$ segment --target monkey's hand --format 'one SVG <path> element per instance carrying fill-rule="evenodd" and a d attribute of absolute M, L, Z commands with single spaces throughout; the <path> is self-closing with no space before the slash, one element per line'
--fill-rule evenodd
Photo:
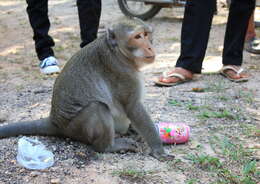
<path fill-rule="evenodd" d="M 150 155 L 160 161 L 169 161 L 174 159 L 176 157 L 173 155 L 167 154 L 164 150 L 158 149 L 154 150 L 152 150 L 150 154 Z"/>

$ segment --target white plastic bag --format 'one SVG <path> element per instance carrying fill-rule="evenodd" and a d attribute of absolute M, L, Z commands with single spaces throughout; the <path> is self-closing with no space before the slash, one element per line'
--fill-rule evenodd
<path fill-rule="evenodd" d="M 26 137 L 23 137 L 18 140 L 18 150 L 17 159 L 18 163 L 28 169 L 44 169 L 49 167 L 53 165 L 54 163 L 54 157 L 53 153 L 47 150 L 46 149 L 45 147 L 40 141 Z"/>

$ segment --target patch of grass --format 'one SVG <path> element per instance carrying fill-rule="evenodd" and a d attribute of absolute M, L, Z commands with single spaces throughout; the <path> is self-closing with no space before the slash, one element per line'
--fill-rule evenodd
<path fill-rule="evenodd" d="M 185 183 L 188 184 L 194 184 L 198 183 L 199 180 L 197 179 L 192 178 L 194 179 L 190 179 Z"/>
<path fill-rule="evenodd" d="M 230 158 L 235 161 L 239 161 L 237 160 L 244 161 L 240 159 L 242 159 L 246 156 L 249 156 L 250 154 L 251 153 L 247 150 L 245 150 L 241 144 L 235 144 L 230 141 L 226 138 L 224 138 L 220 145 L 221 147 L 222 153 Z"/>
<path fill-rule="evenodd" d="M 247 160 L 244 158 L 251 155 L 251 151 L 244 149 L 242 145 L 240 144 L 235 144 L 230 141 L 227 137 L 225 137 L 222 139 L 216 136 L 214 136 L 210 138 L 210 144 L 212 148 L 216 153 L 221 154 L 234 161 L 237 161 L 242 162 Z M 221 151 L 218 151 L 219 150 Z"/>
<path fill-rule="evenodd" d="M 200 106 L 191 104 L 187 104 L 187 106 L 188 110 L 192 110 L 197 111 L 203 108 L 204 108 L 204 106 Z"/>
<path fill-rule="evenodd" d="M 258 131 L 258 133 L 260 132 L 259 128 L 258 130 L 257 127 L 254 125 L 249 124 L 245 123 L 241 123 L 240 128 L 241 126 L 244 135 L 249 136 L 247 137 L 253 136 L 257 134 Z"/>
<path fill-rule="evenodd" d="M 200 113 L 198 116 L 198 118 L 204 119 L 207 118 L 222 118 L 231 119 L 235 119 L 235 117 L 232 113 L 225 109 L 223 111 L 222 109 L 218 111 L 205 110 L 201 112 Z"/>
<path fill-rule="evenodd" d="M 179 170 L 184 171 L 183 162 L 179 159 L 175 159 L 167 162 L 167 166 L 168 170 L 178 169 Z"/>
<path fill-rule="evenodd" d="M 222 155 L 222 156 L 225 160 L 225 164 L 224 164 L 215 170 L 219 178 L 218 179 L 216 183 L 219 184 L 228 184 L 232 183 L 237 184 L 256 184 L 257 178 L 259 179 L 260 174 L 257 170 L 256 163 L 256 161 L 251 159 L 252 152 L 248 149 L 242 148 L 244 147 L 240 144 L 236 144 L 232 143 L 229 139 L 225 137 L 221 139 L 216 136 L 212 136 L 214 137 L 210 138 L 210 143 L 212 148 L 217 154 Z M 235 171 L 232 172 L 231 169 Z M 235 168 L 234 166 L 235 163 Z"/>
<path fill-rule="evenodd" d="M 220 169 L 217 171 L 217 175 L 220 177 L 218 181 L 220 181 L 217 183 L 225 183 L 230 184 L 228 183 L 241 184 L 257 184 L 255 179 L 252 176 L 256 174 L 256 161 L 251 161 L 247 163 L 246 163 L 242 171 L 242 176 L 237 176 L 232 173 L 231 172 L 230 170 L 226 169 Z"/>
<path fill-rule="evenodd" d="M 188 154 L 187 159 L 191 160 L 194 164 L 198 165 L 201 169 L 205 170 L 209 170 L 212 171 L 212 170 L 220 168 L 222 165 L 222 164 L 219 159 L 220 158 L 213 157 L 209 155 L 203 154 Z"/>
<path fill-rule="evenodd" d="M 183 106 L 187 107 L 188 110 L 192 110 L 197 111 L 204 109 L 210 109 L 210 107 L 205 105 L 194 105 L 194 103 L 190 101 L 187 102 L 186 100 L 186 102 L 180 101 L 173 99 L 172 99 L 168 101 L 169 104 L 175 106 Z"/>
<path fill-rule="evenodd" d="M 141 178 L 145 176 L 146 174 L 146 172 L 142 170 L 132 169 L 122 169 L 124 170 L 119 170 L 112 173 L 115 175 L 117 175 L 121 177 L 124 176 L 135 178 Z"/>
<path fill-rule="evenodd" d="M 207 83 L 207 87 L 203 88 L 205 89 L 205 92 L 214 92 L 219 93 L 224 91 L 229 88 L 228 87 L 228 86 L 227 82 L 221 80 L 216 82 L 215 80 L 213 81 L 211 81 Z"/>
<path fill-rule="evenodd" d="M 173 99 L 171 100 L 170 100 L 167 102 L 171 105 L 176 106 L 182 106 L 183 102 L 182 104 L 180 101 Z"/>
<path fill-rule="evenodd" d="M 240 184 L 239 179 L 239 177 L 233 174 L 230 170 L 223 168 L 222 168 L 218 170 L 217 173 L 218 177 L 219 177 L 217 181 L 218 184 Z"/>
<path fill-rule="evenodd" d="M 197 165 L 200 169 L 215 173 L 218 177 L 216 183 L 219 184 L 256 184 L 256 179 L 253 177 L 258 174 L 256 170 L 256 161 L 250 161 L 245 164 L 242 170 L 239 175 L 233 173 L 230 169 L 226 168 L 229 164 L 225 162 L 225 164 L 220 161 L 219 158 L 210 156 L 205 154 L 188 154 L 187 159 L 191 160 L 193 164 Z M 196 180 L 190 180 L 187 182 L 192 183 L 196 182 Z"/>
<path fill-rule="evenodd" d="M 257 184 L 256 181 L 255 181 L 250 177 L 244 177 L 241 181 L 240 183 L 243 184 Z"/>
<path fill-rule="evenodd" d="M 243 168 L 243 173 L 244 175 L 253 174 L 256 172 L 256 161 L 254 160 L 252 161 L 250 161 L 245 164 Z"/>
<path fill-rule="evenodd" d="M 249 104 L 252 104 L 254 101 L 254 95 L 253 91 L 241 89 L 242 90 L 238 90 L 238 95 L 234 96 L 236 97 L 234 98 L 241 99 L 245 102 Z"/>
<path fill-rule="evenodd" d="M 123 179 L 128 180 L 131 182 L 136 183 L 144 183 L 142 182 L 146 180 L 147 175 L 149 175 L 155 172 L 156 171 L 147 171 L 143 169 L 135 168 L 131 166 L 128 166 L 120 170 L 113 171 L 112 174 L 118 176 Z"/>
<path fill-rule="evenodd" d="M 226 95 L 221 95 L 216 97 L 218 100 L 227 102 L 227 101 L 231 100 L 231 97 L 225 96 Z"/>
<path fill-rule="evenodd" d="M 260 134 L 260 129 L 255 129 L 254 131 L 254 135 L 257 136 L 259 136 Z"/>
<path fill-rule="evenodd" d="M 180 107 L 184 107 L 184 106 L 189 110 L 194 111 L 198 111 L 197 117 L 201 119 L 218 118 L 223 118 L 232 120 L 237 119 L 241 119 L 240 114 L 237 114 L 240 112 L 239 109 L 233 111 L 238 112 L 235 114 L 231 111 L 229 109 L 219 108 L 207 105 L 194 105 L 194 103 L 192 101 L 184 102 L 178 100 L 172 99 L 168 101 L 169 104 L 175 106 Z"/>

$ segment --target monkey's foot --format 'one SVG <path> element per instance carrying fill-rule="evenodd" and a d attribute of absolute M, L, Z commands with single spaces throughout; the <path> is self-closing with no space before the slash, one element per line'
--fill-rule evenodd
<path fill-rule="evenodd" d="M 130 125 L 127 131 L 126 135 L 130 135 L 128 136 L 132 135 L 136 136 L 139 135 L 137 131 L 136 132 L 136 128 L 135 130 L 134 128 L 130 123 Z"/>
<path fill-rule="evenodd" d="M 150 155 L 160 161 L 170 161 L 174 159 L 176 157 L 173 155 L 168 154 L 163 151 L 160 150 L 160 151 L 153 150 L 150 154 Z"/>
<path fill-rule="evenodd" d="M 131 139 L 127 138 L 116 138 L 114 141 L 114 145 L 113 145 L 106 149 L 106 152 L 117 152 L 122 153 L 130 151 L 131 152 L 137 152 L 137 147 L 136 142 Z"/>

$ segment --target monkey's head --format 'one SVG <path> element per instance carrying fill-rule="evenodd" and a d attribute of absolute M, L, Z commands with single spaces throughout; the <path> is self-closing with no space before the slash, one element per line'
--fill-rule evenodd
<path fill-rule="evenodd" d="M 115 49 L 126 57 L 138 67 L 154 62 L 155 58 L 155 53 L 152 44 L 152 28 L 139 19 L 135 18 L 130 18 L 119 22 L 107 30 L 107 37 L 108 41 Z"/>

